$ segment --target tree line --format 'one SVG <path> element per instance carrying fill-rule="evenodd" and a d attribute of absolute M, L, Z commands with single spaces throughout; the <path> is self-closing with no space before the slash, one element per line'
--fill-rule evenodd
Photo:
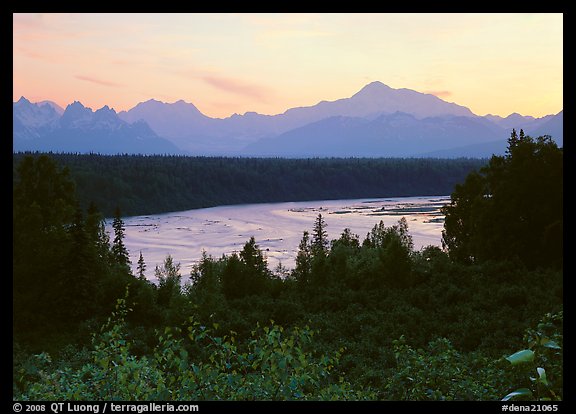
<path fill-rule="evenodd" d="M 338 159 L 280 159 L 126 155 L 68 154 L 48 154 L 61 165 L 68 167 L 70 175 L 76 185 L 77 197 L 81 206 L 86 209 L 92 201 L 106 217 L 112 217 L 117 206 L 126 215 L 142 215 L 226 205 L 266 202 L 304 201 L 311 200 L 430 195 L 449 195 L 455 184 L 462 181 L 468 173 L 486 164 L 487 160 L 477 159 Z M 40 153 L 17 153 L 13 155 L 13 172 L 24 156 L 39 157 Z"/>

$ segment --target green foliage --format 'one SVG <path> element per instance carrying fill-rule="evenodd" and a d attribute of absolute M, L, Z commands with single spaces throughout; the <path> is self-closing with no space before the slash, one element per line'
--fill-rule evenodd
<path fill-rule="evenodd" d="M 331 251 L 339 247 L 350 249 L 354 251 L 358 250 L 360 246 L 359 238 L 358 235 L 352 233 L 349 228 L 345 228 L 339 239 L 333 240 L 331 243 Z"/>
<path fill-rule="evenodd" d="M 181 292 L 181 276 L 179 272 L 180 266 L 179 262 L 175 264 L 171 255 L 167 255 L 162 266 L 155 266 L 155 276 L 158 281 L 158 302 L 160 306 L 168 307 L 172 299 L 178 296 Z"/>
<path fill-rule="evenodd" d="M 508 181 L 519 158 L 531 166 L 531 148 L 553 163 L 558 151 L 546 143 L 516 137 L 506 158 L 492 158 L 489 173 L 474 174 L 454 193 L 444 239 L 448 251 L 431 246 L 415 252 L 405 218 L 392 225 L 376 224 L 363 241 L 347 229 L 329 244 L 325 234 L 326 218 L 319 216 L 310 232 L 304 232 L 293 272 L 281 267 L 270 272 L 265 256 L 252 237 L 239 253 L 215 259 L 205 254 L 185 281 L 170 256 L 156 270 L 157 286 L 143 277 L 145 263 L 141 256 L 137 278 L 115 260 L 111 244 L 121 245 L 123 228 L 120 218 L 112 244 L 104 229 L 102 217 L 94 205 L 79 209 L 68 173 L 47 158 L 25 158 L 14 180 L 14 315 L 13 392 L 16 399 L 160 400 L 221 399 L 311 400 L 348 399 L 476 400 L 508 398 L 562 399 L 562 315 L 550 314 L 538 324 L 539 316 L 560 309 L 563 296 L 562 270 L 557 268 L 558 252 L 553 244 L 534 255 L 541 267 L 529 266 L 519 254 L 489 256 L 497 237 L 505 248 L 508 239 L 524 237 L 522 226 L 508 225 L 509 236 L 495 230 L 491 242 L 484 238 L 494 228 L 480 228 L 497 207 L 510 212 L 508 203 L 491 205 L 497 197 L 476 197 Z M 214 188 L 223 189 L 233 181 L 237 189 L 221 196 L 239 203 L 259 183 L 252 171 L 274 173 L 275 168 L 288 168 L 300 174 L 322 165 L 326 177 L 339 177 L 336 168 L 352 166 L 367 176 L 386 165 L 419 172 L 433 164 L 428 161 L 358 160 L 288 160 L 274 164 L 272 160 L 232 159 L 229 172 L 244 174 L 235 168 L 246 167 L 254 184 L 243 188 L 242 179 L 231 174 Z M 119 168 L 123 165 L 143 179 L 148 173 L 138 168 L 174 161 L 174 176 L 164 172 L 157 177 L 164 186 L 184 183 L 175 177 L 199 173 L 195 167 L 220 168 L 221 159 L 86 156 L 90 167 Z M 556 211 L 557 197 L 539 198 L 539 212 Z M 553 223 L 540 233 L 551 242 L 559 233 Z M 121 184 L 126 195 L 135 190 L 117 177 L 111 188 Z M 201 201 L 211 188 L 190 189 Z M 62 155 L 55 157 L 73 164 L 81 158 Z M 260 188 L 268 198 L 278 188 Z M 462 159 L 453 163 L 464 171 L 467 164 Z M 525 199 L 526 211 L 535 208 Z"/>
<path fill-rule="evenodd" d="M 195 314 L 200 321 L 206 321 L 208 324 L 213 316 L 221 319 L 226 313 L 226 300 L 223 293 L 221 279 L 222 273 L 222 269 L 225 265 L 223 260 L 217 262 L 203 251 L 202 258 L 198 264 L 193 267 L 190 278 L 192 283 L 188 286 L 187 294 L 190 298 L 191 302 L 195 304 Z"/>
<path fill-rule="evenodd" d="M 482 213 L 482 201 L 487 197 L 484 180 L 480 174 L 476 172 L 472 172 L 466 178 L 464 184 L 457 184 L 451 196 L 451 202 L 449 206 L 445 206 L 442 211 L 445 215 L 445 220 L 444 229 L 442 233 L 442 245 L 450 254 L 450 258 L 457 261 L 465 263 L 470 263 L 474 261 L 476 247 L 474 244 L 474 235 L 477 231 L 477 226 L 473 219 Z"/>
<path fill-rule="evenodd" d="M 383 220 L 373 227 L 371 231 L 367 235 L 363 243 L 364 246 L 375 248 L 386 248 L 390 243 L 397 242 L 404 250 L 411 251 L 413 248 L 413 241 L 408 229 L 408 225 L 404 216 L 398 220 L 398 224 L 388 227 L 384 225 Z"/>
<path fill-rule="evenodd" d="M 211 330 L 192 321 L 185 331 L 186 339 L 182 338 L 182 330 L 178 328 L 166 328 L 158 338 L 158 343 L 151 357 L 136 357 L 130 353 L 131 344 L 124 336 L 126 309 L 124 300 L 119 300 L 117 310 L 103 328 L 100 337 L 95 337 L 91 362 L 78 369 L 56 370 L 50 373 L 42 369 L 38 370 L 38 381 L 28 384 L 26 391 L 14 397 L 19 400 L 210 400 L 353 400 L 373 398 L 374 394 L 369 391 L 357 391 L 340 376 L 334 376 L 334 370 L 343 350 L 338 351 L 332 356 L 320 355 L 310 350 L 314 332 L 307 328 L 301 329 L 295 328 L 288 332 L 273 323 L 253 330 L 250 340 L 243 346 L 238 346 L 233 332 L 223 337 L 212 335 Z M 185 340 L 190 342 L 193 347 L 200 347 L 207 356 L 203 359 L 194 358 L 186 349 Z M 42 354 L 36 358 L 43 366 L 50 365 L 49 355 Z"/>
<path fill-rule="evenodd" d="M 75 198 L 75 186 L 68 168 L 62 168 L 50 157 L 46 155 L 41 155 L 37 157 L 28 156 L 22 157 L 20 163 L 15 165 L 13 192 L 14 204 L 19 207 L 13 211 L 16 219 L 29 220 L 30 224 L 36 225 L 40 228 L 49 231 L 52 226 L 57 226 L 70 220 L 74 214 Z"/>
<path fill-rule="evenodd" d="M 81 341 L 82 330 L 94 321 L 101 320 L 113 309 L 115 299 L 121 296 L 126 285 L 134 280 L 127 266 L 118 266 L 114 258 L 118 251 L 111 248 L 109 238 L 105 231 L 103 220 L 95 205 L 91 204 L 86 212 L 79 208 L 71 179 L 67 168 L 62 168 L 49 156 L 29 157 L 23 158 L 14 178 L 13 198 L 14 240 L 13 266 L 14 338 L 37 351 L 60 347 L 61 342 Z M 118 218 L 115 228 L 119 230 L 114 242 L 115 246 L 123 246 L 123 224 Z M 144 281 L 138 281 L 136 291 L 142 293 L 143 289 L 149 288 Z M 124 246 L 123 255 L 128 256 Z"/>
<path fill-rule="evenodd" d="M 507 401 L 513 399 L 536 400 L 541 401 L 562 400 L 563 392 L 563 356 L 562 352 L 563 342 L 563 310 L 553 313 L 547 313 L 537 325 L 536 329 L 528 328 L 524 337 L 529 349 L 520 350 L 505 358 L 510 364 L 524 386 L 507 394 L 502 400 Z"/>
<path fill-rule="evenodd" d="M 506 157 L 493 156 L 488 165 L 476 173 L 469 174 L 463 185 L 457 185 L 451 197 L 451 203 L 442 210 L 446 214 L 443 244 L 448 250 L 451 258 L 464 262 L 478 262 L 490 260 L 518 260 L 530 269 L 540 266 L 561 268 L 562 264 L 563 182 L 563 152 L 548 135 L 534 139 L 521 133 L 519 138 L 513 130 Z"/>
<path fill-rule="evenodd" d="M 512 365 L 520 364 L 521 363 L 530 362 L 534 360 L 534 352 L 530 350 L 522 350 L 513 354 L 506 358 Z"/>
<path fill-rule="evenodd" d="M 393 374 L 386 382 L 384 395 L 389 399 L 418 401 L 423 400 L 447 401 L 460 400 L 494 400 L 498 395 L 498 388 L 494 380 L 501 375 L 501 369 L 487 358 L 475 353 L 463 354 L 454 349 L 450 341 L 444 338 L 440 338 L 430 342 L 425 349 L 414 349 L 407 344 L 403 336 L 398 340 L 394 341 L 394 353 L 396 361 L 396 367 Z"/>
<path fill-rule="evenodd" d="M 64 263 L 68 264 L 73 243 L 79 243 L 83 234 L 76 207 L 74 188 L 67 169 L 61 168 L 48 156 L 41 156 L 37 158 L 25 157 L 17 168 L 13 190 L 13 269 L 14 331 L 19 334 L 45 327 L 47 321 L 59 318 L 59 291 L 66 279 Z M 68 230 L 68 226 L 76 217 L 76 225 Z M 44 278 L 45 274 L 56 275 L 50 279 Z"/>
<path fill-rule="evenodd" d="M 395 226 L 386 227 L 382 221 L 373 227 L 364 240 L 361 247 L 357 236 L 344 233 L 339 240 L 333 243 L 334 248 L 329 257 L 338 257 L 339 246 L 347 246 L 347 256 L 352 260 L 346 261 L 340 260 L 341 266 L 346 266 L 347 280 L 348 284 L 355 285 L 364 284 L 372 288 L 397 287 L 404 288 L 413 285 L 412 268 L 413 241 L 409 233 L 406 219 L 402 217 Z M 357 280 L 353 281 L 351 275 L 356 275 Z"/>
<path fill-rule="evenodd" d="M 242 250 L 239 255 L 234 254 L 225 260 L 225 264 L 222 275 L 220 279 L 222 283 L 222 291 L 227 299 L 236 299 L 251 295 L 260 295 L 264 293 L 269 289 L 269 285 L 271 274 L 267 267 L 267 262 L 262 252 L 256 244 L 254 237 L 251 237 Z"/>

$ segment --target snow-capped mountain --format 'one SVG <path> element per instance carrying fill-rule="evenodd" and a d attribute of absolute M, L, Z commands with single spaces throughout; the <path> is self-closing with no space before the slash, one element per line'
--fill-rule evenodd
<path fill-rule="evenodd" d="M 394 89 L 380 82 L 372 82 L 351 96 L 333 101 L 322 101 L 312 106 L 292 108 L 278 115 L 264 115 L 253 112 L 223 118 L 212 118 L 203 114 L 194 104 L 182 100 L 172 103 L 165 103 L 153 99 L 140 103 L 128 111 L 117 113 L 106 105 L 95 112 L 78 102 L 71 103 L 61 115 L 56 104 L 48 102 L 33 104 L 24 98 L 13 104 L 14 132 L 14 149 L 71 150 L 75 148 L 106 153 L 135 152 L 185 153 L 195 155 L 274 156 L 292 157 L 323 156 L 356 156 L 377 157 L 400 156 L 489 156 L 493 153 L 504 153 L 512 127 L 533 136 L 550 134 L 560 146 L 563 142 L 563 113 L 537 118 L 514 113 L 506 117 L 493 115 L 479 116 L 463 106 L 443 100 L 435 96 L 408 89 Z"/>
<path fill-rule="evenodd" d="M 27 151 L 81 152 L 79 153 L 96 152 L 104 154 L 133 153 L 151 154 L 156 153 L 168 153 L 172 154 L 181 152 L 173 143 L 160 137 L 143 121 L 132 124 L 127 123 L 119 118 L 114 110 L 106 106 L 94 112 L 91 108 L 84 107 L 80 102 L 71 103 L 60 116 L 52 106 L 45 104 L 41 105 L 32 103 L 24 98 L 13 104 L 13 151 Z"/>

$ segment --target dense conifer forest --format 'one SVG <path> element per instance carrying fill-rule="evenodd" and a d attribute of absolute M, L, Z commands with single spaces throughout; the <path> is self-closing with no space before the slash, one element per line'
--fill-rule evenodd
<path fill-rule="evenodd" d="M 13 398 L 17 400 L 496 400 L 558 400 L 563 398 L 563 174 L 563 150 L 547 137 L 533 138 L 512 132 L 507 154 L 486 160 L 283 160 L 35 154 L 14 154 L 13 223 Z M 391 227 L 378 222 L 366 236 L 344 231 L 338 239 L 327 240 L 325 218 L 319 214 L 313 228 L 303 230 L 295 269 L 270 268 L 254 237 L 248 240 L 240 253 L 219 257 L 205 256 L 190 274 L 183 274 L 170 256 L 154 270 L 159 282 L 154 285 L 143 277 L 147 259 L 141 256 L 136 274 L 131 274 L 126 251 L 122 215 L 203 207 L 223 203 L 413 195 L 451 193 L 451 203 L 444 208 L 443 247 L 413 248 L 409 225 L 403 218 Z M 104 232 L 103 215 L 114 215 L 113 234 Z"/>
<path fill-rule="evenodd" d="M 486 159 L 364 159 L 281 159 L 122 155 L 113 156 L 78 154 L 49 154 L 59 165 L 67 167 L 75 184 L 77 197 L 82 207 L 87 208 L 92 201 L 105 217 L 112 217 L 117 206 L 125 216 L 159 213 L 234 204 L 378 197 L 433 195 L 447 195 L 451 193 L 456 183 L 462 182 L 468 173 L 486 164 Z M 16 178 L 16 167 L 22 158 L 28 155 L 41 155 L 18 153 L 13 155 L 13 166 Z"/>

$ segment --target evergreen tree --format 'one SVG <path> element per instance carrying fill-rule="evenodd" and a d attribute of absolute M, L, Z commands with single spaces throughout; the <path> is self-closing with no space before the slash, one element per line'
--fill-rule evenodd
<path fill-rule="evenodd" d="M 350 228 L 345 228 L 339 239 L 332 241 L 331 246 L 331 250 L 338 247 L 343 247 L 350 248 L 354 250 L 358 249 L 360 246 L 359 239 L 358 235 L 352 233 Z"/>
<path fill-rule="evenodd" d="M 243 297 L 248 293 L 248 289 L 243 277 L 243 265 L 237 253 L 233 253 L 232 255 L 224 259 L 223 258 L 225 264 L 223 269 L 221 278 L 222 284 L 222 291 L 227 299 L 233 299 Z"/>
<path fill-rule="evenodd" d="M 397 236 L 402 247 L 407 251 L 411 252 L 413 248 L 413 241 L 409 231 L 407 221 L 405 217 L 401 217 L 396 225 L 392 226 L 394 231 Z"/>
<path fill-rule="evenodd" d="M 121 217 L 121 212 L 118 206 L 115 211 L 115 215 L 112 226 L 114 231 L 114 236 L 113 243 L 111 248 L 113 260 L 122 270 L 128 273 L 130 272 L 130 264 L 131 264 L 128 251 L 124 243 L 125 232 L 124 223 Z"/>
<path fill-rule="evenodd" d="M 254 236 L 252 236 L 247 243 L 246 242 L 243 249 L 240 253 L 240 257 L 248 270 L 257 278 L 266 277 L 268 272 L 267 261 L 264 256 L 258 245 L 256 244 Z"/>
<path fill-rule="evenodd" d="M 442 210 L 446 215 L 442 239 L 443 244 L 452 259 L 467 262 L 483 262 L 489 260 L 518 260 L 530 268 L 541 266 L 562 266 L 563 180 L 563 151 L 547 136 L 534 139 L 521 132 L 518 138 L 513 130 L 506 157 L 493 156 L 488 166 L 468 176 L 464 184 L 456 186 L 449 204 Z"/>
<path fill-rule="evenodd" d="M 157 265 L 155 268 L 155 275 L 158 280 L 158 304 L 164 307 L 169 307 L 173 299 L 181 293 L 181 286 L 180 263 L 174 263 L 172 256 L 168 253 L 161 267 Z"/>
<path fill-rule="evenodd" d="M 59 296 L 60 304 L 58 309 L 63 319 L 78 322 L 93 315 L 97 305 L 95 298 L 96 278 L 101 275 L 97 274 L 97 260 L 96 251 L 88 236 L 82 211 L 78 206 L 74 219 L 68 230 L 71 236 L 71 244 L 62 273 L 63 277 L 59 290 Z"/>
<path fill-rule="evenodd" d="M 216 261 L 203 250 L 201 259 L 199 263 L 193 266 L 190 277 L 192 283 L 188 287 L 188 295 L 193 303 L 197 306 L 196 313 L 202 321 L 209 321 L 214 315 L 222 316 L 225 312 L 226 301 L 222 291 L 221 274 L 222 270 L 221 265 L 223 260 Z"/>
<path fill-rule="evenodd" d="M 380 259 L 382 267 L 381 277 L 383 283 L 391 287 L 400 287 L 404 288 L 409 287 L 413 284 L 413 278 L 411 272 L 412 265 L 411 258 L 411 248 L 403 242 L 400 234 L 396 232 L 389 240 L 385 248 L 380 251 Z"/>
<path fill-rule="evenodd" d="M 368 233 L 363 243 L 363 246 L 371 248 L 386 248 L 388 244 L 397 239 L 400 244 L 408 251 L 412 250 L 413 246 L 412 238 L 408 230 L 408 225 L 405 217 L 402 217 L 397 224 L 389 227 L 385 226 L 383 221 L 381 221 L 371 229 L 370 233 Z"/>
<path fill-rule="evenodd" d="M 283 265 L 281 261 L 280 260 L 272 273 L 272 274 L 275 279 L 283 280 L 287 280 L 291 277 L 291 273 L 289 269 Z"/>
<path fill-rule="evenodd" d="M 311 280 L 312 284 L 316 286 L 325 286 L 327 282 L 327 274 L 328 272 L 326 260 L 329 252 L 329 242 L 326 230 L 327 225 L 320 213 L 316 219 L 312 234 L 311 253 L 312 253 Z"/>
<path fill-rule="evenodd" d="M 17 167 L 14 175 L 13 196 L 13 254 L 13 288 L 14 336 L 33 335 L 40 329 L 49 332 L 58 318 L 59 288 L 63 282 L 65 265 L 72 243 L 72 238 L 68 229 L 75 219 L 76 200 L 75 189 L 67 168 L 61 168 L 50 156 L 42 155 L 38 157 L 25 156 Z"/>
<path fill-rule="evenodd" d="M 207 254 L 205 250 L 202 250 L 202 256 L 198 264 L 194 265 L 191 270 L 190 279 L 192 283 L 190 289 L 193 291 L 209 290 L 220 283 L 217 276 L 215 261 Z"/>
<path fill-rule="evenodd" d="M 510 136 L 507 141 L 508 142 L 508 146 L 506 151 L 506 155 L 508 158 L 512 156 L 512 154 L 519 144 L 526 141 L 527 137 L 524 132 L 521 128 L 519 133 L 518 135 L 515 129 L 513 129 Z"/>
<path fill-rule="evenodd" d="M 137 274 L 138 278 L 142 280 L 146 280 L 145 274 L 146 266 L 143 256 L 141 251 L 140 250 L 139 258 L 137 264 Z"/>
<path fill-rule="evenodd" d="M 343 281 L 349 277 L 350 271 L 349 264 L 360 251 L 360 244 L 358 235 L 352 233 L 349 228 L 345 228 L 339 239 L 333 240 L 331 243 L 330 253 L 328 258 L 329 262 L 330 272 L 334 279 L 338 281 Z"/>
<path fill-rule="evenodd" d="M 250 295 L 260 295 L 266 292 L 269 286 L 270 276 L 270 272 L 267 266 L 267 261 L 262 252 L 256 243 L 254 237 L 251 237 L 238 256 L 236 253 L 226 259 L 224 269 L 222 273 L 222 288 L 223 292 L 228 299 L 239 298 Z"/>
<path fill-rule="evenodd" d="M 486 184 L 482 175 L 477 172 L 472 172 L 466 178 L 464 183 L 456 185 L 455 189 L 451 196 L 451 203 L 440 210 L 445 214 L 444 228 L 442 231 L 442 247 L 449 252 L 450 258 L 456 261 L 464 263 L 469 263 L 474 262 L 477 252 L 473 235 L 478 232 L 477 225 L 477 221 L 473 217 L 481 212 L 484 199 L 483 195 L 486 194 Z"/>
<path fill-rule="evenodd" d="M 293 271 L 293 276 L 300 284 L 304 285 L 308 283 L 310 277 L 312 262 L 312 250 L 309 238 L 309 234 L 308 231 L 303 231 L 303 236 L 300 242 L 298 249 L 297 255 L 295 261 L 295 268 Z"/>
<path fill-rule="evenodd" d="M 110 239 L 105 227 L 105 222 L 100 212 L 96 207 L 95 203 L 91 202 L 88 208 L 85 222 L 86 232 L 90 241 L 94 246 L 100 259 L 103 263 L 107 261 L 109 257 L 111 248 L 110 245 Z"/>
<path fill-rule="evenodd" d="M 326 230 L 327 225 L 320 213 L 316 219 L 313 231 L 312 245 L 312 253 L 314 257 L 323 256 L 327 254 L 328 250 L 329 242 Z"/>
<path fill-rule="evenodd" d="M 512 129 L 511 135 L 510 136 L 507 141 L 508 145 L 506 152 L 508 156 L 511 156 L 511 151 L 512 153 L 513 148 L 515 148 L 519 141 L 519 139 L 517 133 L 515 129 Z"/>

